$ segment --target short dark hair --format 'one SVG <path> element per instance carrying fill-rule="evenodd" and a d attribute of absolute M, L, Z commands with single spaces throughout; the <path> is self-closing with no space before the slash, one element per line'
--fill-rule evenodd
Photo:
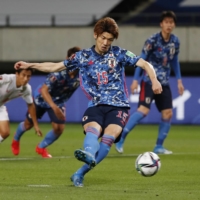
<path fill-rule="evenodd" d="M 117 24 L 115 20 L 109 17 L 104 17 L 106 18 L 103 18 L 97 21 L 94 27 L 94 33 L 98 34 L 96 35 L 98 36 L 102 34 L 103 32 L 107 32 L 113 35 L 115 39 L 117 39 L 119 34 L 119 29 Z"/>
<path fill-rule="evenodd" d="M 81 48 L 77 46 L 76 46 L 74 47 L 73 47 L 69 49 L 68 48 L 67 55 L 68 58 L 75 53 L 81 50 Z"/>
<path fill-rule="evenodd" d="M 20 73 L 24 70 L 31 71 L 31 75 L 32 73 L 33 75 L 34 69 L 30 68 L 25 69 L 21 68 L 16 70 L 15 69 L 15 73 L 21 74 Z"/>
<path fill-rule="evenodd" d="M 169 17 L 167 18 L 173 18 L 173 19 L 176 24 L 177 20 L 175 13 L 172 11 L 163 11 L 161 14 L 160 18 L 160 22 L 162 22 L 165 18 Z"/>

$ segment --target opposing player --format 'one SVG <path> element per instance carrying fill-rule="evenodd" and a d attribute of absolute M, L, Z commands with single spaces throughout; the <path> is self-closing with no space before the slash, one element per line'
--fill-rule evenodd
<path fill-rule="evenodd" d="M 48 74 L 46 79 L 44 83 L 38 86 L 34 93 L 34 101 L 36 109 L 37 119 L 41 119 L 45 112 L 47 112 L 51 121 L 52 126 L 52 130 L 47 133 L 45 137 L 36 147 L 36 152 L 44 158 L 50 158 L 52 157 L 48 152 L 46 148 L 47 147 L 58 139 L 64 130 L 65 124 L 65 103 L 72 95 L 80 85 L 78 70 L 71 72 L 67 72 L 67 69 L 60 72 L 52 73 Z M 31 118 L 27 112 L 25 121 L 19 124 L 13 139 L 11 147 L 12 147 L 12 151 L 14 155 L 18 155 L 20 152 L 20 138 L 25 132 L 33 127 L 33 122 Z M 68 50 L 66 59 L 75 53 L 81 49 L 78 47 L 73 47 Z"/>
<path fill-rule="evenodd" d="M 158 154 L 172 154 L 172 151 L 166 149 L 163 146 L 164 141 L 168 134 L 171 126 L 172 110 L 172 96 L 169 84 L 170 71 L 172 66 L 175 73 L 177 81 L 178 91 L 181 96 L 184 91 L 184 87 L 182 83 L 181 76 L 180 67 L 178 58 L 179 50 L 179 38 L 172 33 L 176 23 L 176 15 L 171 11 L 164 11 L 161 15 L 160 24 L 161 32 L 155 34 L 148 38 L 145 43 L 141 55 L 141 57 L 149 62 L 154 66 L 156 73 L 158 79 L 162 85 L 163 91 L 160 95 L 155 95 L 151 89 L 151 82 L 147 74 L 143 71 L 143 76 L 141 84 L 141 88 L 138 107 L 137 111 L 132 114 L 128 122 L 123 130 L 122 136 L 120 140 L 116 145 L 116 149 L 119 153 L 123 153 L 123 145 L 126 137 L 131 130 L 149 113 L 152 100 L 154 100 L 158 110 L 161 114 L 161 121 L 159 127 L 158 136 L 155 147 L 153 151 Z M 132 83 L 131 88 L 132 94 L 138 87 L 138 81 L 140 76 L 141 68 L 137 68 L 134 75 L 134 79 Z"/>
<path fill-rule="evenodd" d="M 42 136 L 42 133 L 39 128 L 36 116 L 35 108 L 32 97 L 32 92 L 31 87 L 28 83 L 31 77 L 32 73 L 32 69 L 18 69 L 15 74 L 6 74 L 0 75 L 0 143 L 4 141 L 9 135 L 10 134 L 9 121 L 9 117 L 7 112 L 6 107 L 4 104 L 9 101 L 16 98 L 21 97 L 26 101 L 28 107 L 28 111 L 31 116 L 33 120 L 34 128 L 37 134 L 37 135 Z"/>
<path fill-rule="evenodd" d="M 26 63 L 21 61 L 15 64 L 15 69 L 20 67 L 25 68 L 33 68 L 47 72 L 63 70 L 66 66 L 69 71 L 79 70 L 81 80 L 80 81 L 82 88 L 89 99 L 90 100 L 88 109 L 85 112 L 82 121 L 83 128 L 86 135 L 84 141 L 84 150 L 78 149 L 74 153 L 77 159 L 87 163 L 72 175 L 71 179 L 76 187 L 82 187 L 84 175 L 92 168 L 106 157 L 112 145 L 120 135 L 121 132 L 129 116 L 129 106 L 127 90 L 125 80 L 124 67 L 137 65 L 145 70 L 149 76 L 152 83 L 152 89 L 155 93 L 160 94 L 162 90 L 162 88 L 156 77 L 155 72 L 152 65 L 141 58 L 136 56 L 131 52 L 116 46 L 111 46 L 113 41 L 118 38 L 119 31 L 117 23 L 111 18 L 107 17 L 97 21 L 94 27 L 94 38 L 96 41 L 96 45 L 88 49 L 84 49 L 78 52 L 73 56 L 63 62 L 55 63 Z M 99 137 L 101 137 L 100 144 L 98 141 Z"/>

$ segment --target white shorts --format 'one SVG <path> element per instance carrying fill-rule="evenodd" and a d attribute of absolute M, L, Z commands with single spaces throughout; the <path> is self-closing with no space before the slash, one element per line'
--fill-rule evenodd
<path fill-rule="evenodd" d="M 3 105 L 1 106 L 0 107 L 0 121 L 9 121 L 9 118 L 8 113 L 6 108 L 7 107 Z"/>

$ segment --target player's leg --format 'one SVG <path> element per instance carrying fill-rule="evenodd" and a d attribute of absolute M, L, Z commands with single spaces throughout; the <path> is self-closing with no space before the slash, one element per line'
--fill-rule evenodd
<path fill-rule="evenodd" d="M 33 126 L 32 120 L 29 121 L 28 117 L 24 122 L 21 122 L 18 126 L 13 138 L 11 146 L 12 152 L 14 155 L 18 155 L 20 152 L 20 140 L 22 136 L 26 131 L 31 129 Z"/>
<path fill-rule="evenodd" d="M 7 111 L 5 106 L 0 106 L 0 143 L 4 141 L 9 135 L 10 134 L 9 119 Z"/>
<path fill-rule="evenodd" d="M 162 119 L 161 117 L 161 121 L 159 125 L 158 136 L 157 138 L 155 147 L 153 151 L 158 154 L 170 154 L 173 152 L 168 150 L 163 147 L 163 144 L 169 132 L 171 125 L 171 119 L 173 114 L 172 109 L 172 98 L 171 91 L 169 86 L 163 86 L 163 92 L 160 94 L 158 96 L 157 94 L 155 99 L 156 105 L 158 109 L 161 113 Z"/>
<path fill-rule="evenodd" d="M 20 140 L 24 133 L 29 130 L 33 127 L 33 123 L 30 115 L 28 111 L 26 114 L 26 118 L 24 122 L 22 122 L 19 124 L 15 133 L 14 136 L 11 146 L 12 151 L 14 155 L 18 155 L 20 152 Z M 45 112 L 45 110 L 44 109 L 40 107 L 35 104 L 36 113 L 37 119 L 40 119 L 42 117 Z"/>
<path fill-rule="evenodd" d="M 36 152 L 42 156 L 44 158 L 52 158 L 52 157 L 48 152 L 46 148 L 53 143 L 60 137 L 64 130 L 65 124 L 65 120 L 59 120 L 56 116 L 53 110 L 52 109 L 48 109 L 47 111 L 49 116 L 51 120 L 52 126 L 52 130 L 49 131 L 44 138 L 36 147 Z M 64 107 L 60 107 L 60 108 L 64 114 L 65 113 L 65 109 Z"/>
<path fill-rule="evenodd" d="M 104 114 L 104 123 L 102 127 L 104 128 L 105 126 L 103 137 L 102 135 L 101 141 L 99 144 L 99 150 L 96 152 L 95 157 L 96 164 L 100 163 L 108 154 L 112 145 L 117 138 L 118 138 L 121 133 L 124 126 L 128 118 L 129 114 L 129 112 L 127 108 L 114 108 L 111 106 L 104 106 L 100 107 Z M 85 174 L 91 170 L 91 167 L 87 164 L 85 165 L 84 165 L 72 175 L 71 179 L 76 187 L 83 187 L 83 182 Z"/>
<path fill-rule="evenodd" d="M 84 128 L 85 137 L 83 145 L 84 149 L 84 150 L 79 149 L 75 150 L 74 154 L 77 159 L 86 163 L 86 164 L 77 171 L 71 176 L 71 180 L 77 188 L 78 187 L 83 187 L 83 178 L 86 173 L 96 165 L 95 155 L 99 149 L 99 145 L 98 138 L 99 138 L 102 131 L 103 119 L 104 115 L 100 107 L 91 107 L 86 110 L 82 119 L 82 124 Z"/>
<path fill-rule="evenodd" d="M 154 96 L 151 86 L 151 85 L 148 84 L 144 82 L 141 83 L 141 88 L 139 100 L 138 108 L 130 117 L 126 125 L 123 130 L 120 141 L 119 142 L 115 144 L 115 148 L 119 153 L 123 153 L 123 146 L 126 138 L 130 131 L 146 116 L 149 112 L 152 100 L 153 100 Z"/>

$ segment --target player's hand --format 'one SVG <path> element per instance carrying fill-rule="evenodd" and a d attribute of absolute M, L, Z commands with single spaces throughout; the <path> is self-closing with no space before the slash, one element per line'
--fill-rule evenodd
<path fill-rule="evenodd" d="M 42 133 L 39 127 L 38 126 L 34 126 L 35 132 L 38 136 L 42 137 Z"/>
<path fill-rule="evenodd" d="M 20 62 L 15 63 L 14 68 L 17 70 L 21 68 L 23 69 L 27 69 L 29 67 L 28 63 L 27 63 L 23 61 L 18 61 Z"/>
<path fill-rule="evenodd" d="M 178 91 L 180 95 L 182 95 L 184 91 L 184 87 L 181 80 L 178 80 Z"/>
<path fill-rule="evenodd" d="M 58 106 L 55 106 L 53 109 L 54 112 L 56 116 L 59 120 L 65 120 L 65 115 L 62 111 Z"/>
<path fill-rule="evenodd" d="M 161 94 L 162 90 L 162 87 L 160 83 L 156 78 L 153 82 L 152 80 L 152 89 L 155 95 L 156 94 Z"/>
<path fill-rule="evenodd" d="M 132 95 L 133 94 L 136 92 L 138 92 L 138 81 L 137 80 L 133 80 L 133 81 L 130 87 Z"/>

